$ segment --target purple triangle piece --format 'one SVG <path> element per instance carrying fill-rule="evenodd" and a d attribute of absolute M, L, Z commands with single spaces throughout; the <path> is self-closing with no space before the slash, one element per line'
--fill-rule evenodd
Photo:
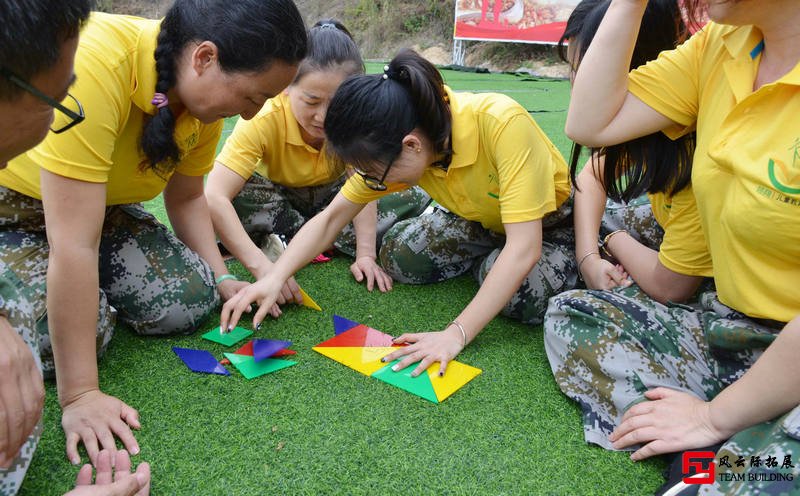
<path fill-rule="evenodd" d="M 333 315 L 334 326 L 334 330 L 336 336 L 340 334 L 359 325 L 359 323 L 350 320 L 337 315 Z"/>
<path fill-rule="evenodd" d="M 230 375 L 230 372 L 222 366 L 210 352 L 204 350 L 200 350 L 177 347 L 171 348 L 176 354 L 187 366 L 191 370 L 195 372 L 216 374 L 223 375 Z"/>
<path fill-rule="evenodd" d="M 258 362 L 273 355 L 284 348 L 288 348 L 292 344 L 290 341 L 286 341 L 266 339 L 253 339 L 253 356 L 255 361 Z"/>

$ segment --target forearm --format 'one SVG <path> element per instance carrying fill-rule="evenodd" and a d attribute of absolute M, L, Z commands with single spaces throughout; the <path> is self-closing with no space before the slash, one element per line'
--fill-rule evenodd
<path fill-rule="evenodd" d="M 591 169 L 594 165 L 589 161 L 576 179 L 576 188 L 574 200 L 574 223 L 576 239 L 576 249 L 575 254 L 579 262 L 590 253 L 598 253 L 599 258 L 598 238 L 606 201 L 606 194 L 599 182 L 592 173 Z"/>
<path fill-rule="evenodd" d="M 774 418 L 796 407 L 800 402 L 800 363 L 797 359 L 797 355 L 800 350 L 800 317 L 796 317 L 787 325 L 762 355 L 741 378 L 729 386 L 711 401 L 710 406 L 712 423 L 721 431 L 730 435 L 751 426 Z"/>
<path fill-rule="evenodd" d="M 377 219 L 377 201 L 373 201 L 366 205 L 358 215 L 353 220 L 353 225 L 356 237 L 356 251 L 355 258 L 357 259 L 364 256 L 376 259 L 376 241 Z"/>
<path fill-rule="evenodd" d="M 456 318 L 463 325 L 466 335 L 467 343 L 471 342 L 482 330 L 504 307 L 510 300 L 539 259 L 541 250 L 518 249 L 505 245 L 475 296 Z"/>
<path fill-rule="evenodd" d="M 229 273 L 217 247 L 209 210 L 204 196 L 200 195 L 187 199 L 170 199 L 169 195 L 165 195 L 165 207 L 176 236 L 210 265 L 216 277 Z"/>
<path fill-rule="evenodd" d="M 254 277 L 259 278 L 273 265 L 264 253 L 252 240 L 244 228 L 229 198 L 207 195 L 208 204 L 214 229 L 222 242 L 234 257 L 241 262 L 244 266 Z"/>
<path fill-rule="evenodd" d="M 619 261 L 630 276 L 648 296 L 661 303 L 684 301 L 692 296 L 702 281 L 702 277 L 685 275 L 677 273 L 664 266 L 659 259 L 659 253 L 643 245 L 637 241 L 626 232 L 621 232 L 612 236 L 607 246 L 607 250 Z"/>
<path fill-rule="evenodd" d="M 49 329 L 54 356 L 59 400 L 62 405 L 70 402 L 85 392 L 99 388 L 96 355 L 96 333 L 99 303 L 98 251 L 87 248 L 64 247 L 64 249 L 52 250 L 50 254 L 47 278 L 47 302 Z"/>
<path fill-rule="evenodd" d="M 622 107 L 627 94 L 627 76 L 641 21 L 647 4 L 646 0 L 612 0 L 601 24 L 577 71 L 571 95 L 566 124 L 566 134 L 579 143 L 594 145 L 598 135 L 608 126 Z"/>

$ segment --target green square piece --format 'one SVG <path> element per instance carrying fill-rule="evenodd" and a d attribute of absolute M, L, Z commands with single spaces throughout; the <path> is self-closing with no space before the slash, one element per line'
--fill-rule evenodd
<path fill-rule="evenodd" d="M 219 328 L 215 328 L 208 332 L 202 335 L 202 338 L 227 346 L 231 346 L 244 339 L 252 335 L 252 331 L 240 327 L 236 327 L 231 331 L 221 335 Z"/>
<path fill-rule="evenodd" d="M 267 358 L 258 362 L 251 356 L 241 355 L 230 353 L 224 353 L 224 355 L 239 371 L 247 380 L 252 379 L 297 364 L 297 362 L 288 360 Z"/>

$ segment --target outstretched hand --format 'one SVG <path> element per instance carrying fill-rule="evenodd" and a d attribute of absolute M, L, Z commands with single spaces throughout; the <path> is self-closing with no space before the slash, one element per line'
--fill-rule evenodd
<path fill-rule="evenodd" d="M 63 496 L 145 496 L 149 495 L 151 476 L 149 463 L 140 463 L 135 472 L 131 473 L 131 460 L 126 450 L 120 450 L 115 453 L 113 465 L 111 451 L 103 449 L 99 452 L 97 458 L 97 471 L 94 485 L 92 481 L 92 464 L 86 464 L 81 468 L 77 476 L 75 488 Z"/>
<path fill-rule="evenodd" d="M 690 394 L 663 387 L 659 387 L 646 392 L 645 397 L 649 400 L 633 406 L 625 414 L 620 424 L 609 437 L 615 449 L 622 449 L 636 445 L 642 446 L 630 456 L 632 460 L 637 461 L 659 454 L 675 452 L 716 444 L 728 438 L 732 433 L 721 432 L 713 424 L 710 413 L 710 404 Z"/>
<path fill-rule="evenodd" d="M 383 362 L 390 362 L 397 359 L 402 359 L 392 369 L 396 371 L 402 370 L 416 362 L 421 362 L 412 372 L 410 376 L 415 377 L 421 374 L 432 364 L 436 362 L 440 362 L 439 375 L 443 376 L 450 361 L 454 359 L 463 348 L 463 337 L 457 329 L 452 326 L 443 331 L 409 334 L 404 334 L 394 339 L 394 343 L 409 345 L 398 349 L 382 359 Z"/>
<path fill-rule="evenodd" d="M 66 438 L 66 451 L 68 459 L 74 464 L 79 464 L 78 443 L 83 443 L 92 464 L 97 466 L 99 453 L 102 448 L 107 449 L 113 458 L 116 453 L 115 437 L 120 439 L 127 451 L 135 455 L 139 453 L 139 447 L 131 429 L 141 429 L 137 411 L 117 398 L 103 393 L 95 388 L 65 402 L 62 406 L 62 425 Z"/>
<path fill-rule="evenodd" d="M 356 259 L 354 263 L 350 265 L 350 270 L 357 282 L 366 281 L 367 290 L 371 292 L 376 285 L 381 292 L 389 292 L 392 288 L 392 279 L 376 262 L 375 257 L 363 256 Z"/>

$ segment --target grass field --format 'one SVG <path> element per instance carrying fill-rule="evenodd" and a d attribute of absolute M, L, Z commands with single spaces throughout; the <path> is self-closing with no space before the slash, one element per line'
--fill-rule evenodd
<path fill-rule="evenodd" d="M 206 495 L 292 494 L 444 494 L 448 495 L 487 494 L 649 494 L 662 483 L 663 461 L 632 462 L 625 453 L 612 453 L 584 444 L 578 407 L 561 394 L 553 380 L 543 347 L 542 330 L 498 316 L 458 358 L 484 372 L 446 401 L 437 405 L 355 372 L 312 351 L 311 347 L 333 335 L 332 314 L 337 314 L 392 334 L 440 329 L 472 298 L 478 286 L 469 276 L 429 286 L 396 285 L 391 294 L 369 293 L 349 276 L 348 261 L 339 256 L 331 263 L 309 266 L 298 273 L 297 280 L 323 308 L 322 313 L 300 307 L 287 307 L 282 317 L 263 326 L 257 336 L 293 340 L 298 365 L 248 382 L 233 369 L 230 377 L 193 374 L 172 354 L 172 345 L 206 349 L 218 357 L 230 349 L 200 339 L 199 332 L 189 337 L 141 338 L 120 327 L 100 365 L 101 388 L 138 408 L 144 428 L 136 435 L 143 451 L 134 461 L 149 461 L 153 470 L 153 494 Z M 505 92 L 525 106 L 565 156 L 570 144 L 562 132 L 568 98 L 568 83 L 497 74 L 491 75 L 444 71 L 446 81 L 456 90 Z M 21 494 L 26 495 L 61 494 L 70 488 L 77 470 L 66 461 L 54 382 L 48 384 L 43 436 Z M 159 199 L 147 205 L 165 221 Z M 216 316 L 197 331 L 204 331 L 218 324 Z M 244 276 L 241 265 L 231 263 L 232 270 Z M 373 72 L 382 65 L 369 64 Z"/>

